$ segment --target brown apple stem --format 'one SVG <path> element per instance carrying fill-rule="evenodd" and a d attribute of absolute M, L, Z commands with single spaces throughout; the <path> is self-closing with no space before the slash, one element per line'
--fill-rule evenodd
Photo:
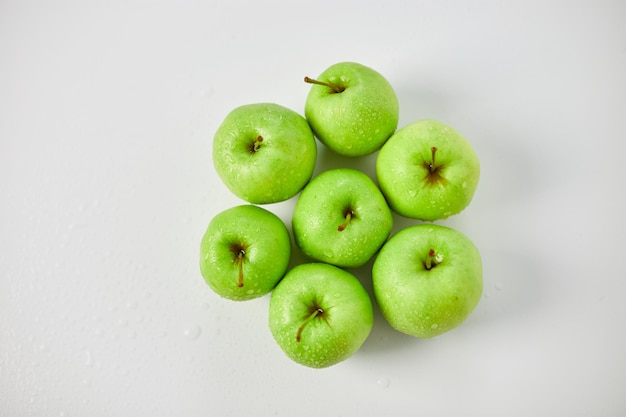
<path fill-rule="evenodd" d="M 432 269 L 433 267 L 437 265 L 436 258 L 436 253 L 434 249 L 430 249 L 426 258 L 425 263 L 425 268 L 428 270 Z"/>
<path fill-rule="evenodd" d="M 353 213 L 350 209 L 346 214 L 344 223 L 339 226 L 338 227 L 338 231 L 340 231 L 340 232 L 346 229 L 346 228 L 350 222 L 353 216 Z"/>
<path fill-rule="evenodd" d="M 243 264 L 245 253 L 245 252 L 242 248 L 238 253 L 236 262 L 238 263 L 238 272 L 239 272 L 237 285 L 240 288 L 244 286 L 243 277 Z"/>
<path fill-rule="evenodd" d="M 262 141 L 263 141 L 263 137 L 259 135 L 254 143 L 252 152 L 257 152 L 260 148 Z"/>
<path fill-rule="evenodd" d="M 296 341 L 299 342 L 301 341 L 301 335 L 303 330 L 309 322 L 319 315 L 317 314 L 323 314 L 324 310 L 321 308 L 316 308 L 309 316 L 301 325 L 298 329 L 296 336 Z"/>
<path fill-rule="evenodd" d="M 436 169 L 435 160 L 435 156 L 437 149 L 436 147 L 432 147 L 431 150 L 431 161 L 429 165 L 430 172 L 433 173 L 435 172 L 437 168 Z"/>
<path fill-rule="evenodd" d="M 310 78 L 306 76 L 305 75 L 304 80 L 307 83 L 320 85 L 325 86 L 330 88 L 336 93 L 340 93 L 344 91 L 344 90 L 345 89 L 340 86 L 330 83 Z"/>

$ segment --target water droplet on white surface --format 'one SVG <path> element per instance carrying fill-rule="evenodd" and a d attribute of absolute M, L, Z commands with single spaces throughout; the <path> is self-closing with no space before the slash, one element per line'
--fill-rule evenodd
<path fill-rule="evenodd" d="M 500 283 L 496 283 L 495 285 L 495 289 L 499 291 L 503 289 L 503 285 Z"/>
<path fill-rule="evenodd" d="M 206 98 L 211 97 L 214 93 L 214 89 L 210 87 L 209 88 L 202 90 L 201 90 L 200 94 L 201 96 Z"/>
<path fill-rule="evenodd" d="M 379 377 L 377 381 L 377 384 L 379 388 L 384 389 L 388 388 L 390 384 L 390 380 L 388 378 L 384 377 Z"/>
<path fill-rule="evenodd" d="M 93 362 L 93 358 L 91 352 L 87 350 L 84 353 L 84 362 L 85 366 L 92 366 Z"/>
<path fill-rule="evenodd" d="M 201 333 L 201 328 L 197 325 L 194 324 L 184 329 L 183 333 L 186 338 L 190 340 L 197 340 Z"/>

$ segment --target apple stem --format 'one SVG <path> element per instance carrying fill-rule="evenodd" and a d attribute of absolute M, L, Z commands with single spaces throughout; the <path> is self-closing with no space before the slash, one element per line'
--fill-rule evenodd
<path fill-rule="evenodd" d="M 433 173 L 437 170 L 435 163 L 435 154 L 438 148 L 433 146 L 431 149 L 431 161 L 429 165 L 430 172 Z"/>
<path fill-rule="evenodd" d="M 428 270 L 432 269 L 433 267 L 437 265 L 437 262 L 436 253 L 434 249 L 430 249 L 426 258 L 425 264 L 425 268 Z"/>
<path fill-rule="evenodd" d="M 340 232 L 346 229 L 346 228 L 350 222 L 354 214 L 352 210 L 348 210 L 346 214 L 345 215 L 345 219 L 346 219 L 344 223 L 338 226 L 338 231 L 340 231 Z"/>
<path fill-rule="evenodd" d="M 240 288 L 244 286 L 243 279 L 243 264 L 245 253 L 245 252 L 242 248 L 238 253 L 236 262 L 238 263 L 238 272 L 239 272 L 237 285 Z"/>
<path fill-rule="evenodd" d="M 346 89 L 342 87 L 334 84 L 310 78 L 310 77 L 305 76 L 303 80 L 307 83 L 314 84 L 325 86 L 330 88 L 336 93 L 340 93 L 342 92 Z"/>
<path fill-rule="evenodd" d="M 301 341 L 301 334 L 306 325 L 312 320 L 320 314 L 324 313 L 324 309 L 317 307 L 301 325 L 298 329 L 296 336 L 296 341 L 299 342 Z"/>
<path fill-rule="evenodd" d="M 259 135 L 254 143 L 252 151 L 253 153 L 258 151 L 260 148 L 261 144 L 263 140 L 263 137 Z"/>

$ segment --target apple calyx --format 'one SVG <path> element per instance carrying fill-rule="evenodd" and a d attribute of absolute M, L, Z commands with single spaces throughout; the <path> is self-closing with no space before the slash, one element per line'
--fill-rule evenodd
<path fill-rule="evenodd" d="M 233 244 L 230 249 L 234 256 L 233 263 L 237 264 L 238 270 L 238 275 L 237 286 L 240 288 L 244 286 L 243 266 L 244 260 L 245 262 L 246 249 L 245 245 L 241 244 Z"/>
<path fill-rule="evenodd" d="M 300 326 L 297 331 L 296 338 L 296 342 L 300 342 L 301 340 L 302 332 L 307 325 L 313 320 L 317 317 L 321 315 L 324 315 L 325 311 L 319 305 L 315 304 L 312 309 L 311 313 L 304 321 Z"/>
<path fill-rule="evenodd" d="M 441 255 L 436 253 L 435 250 L 431 248 L 428 253 L 426 258 L 424 262 L 424 266 L 426 270 L 430 270 L 440 263 L 444 259 Z"/>
<path fill-rule="evenodd" d="M 354 212 L 352 209 L 348 209 L 344 211 L 345 222 L 338 226 L 337 230 L 340 232 L 346 229 L 346 228 L 351 221 L 354 216 Z"/>
<path fill-rule="evenodd" d="M 307 83 L 320 85 L 328 87 L 332 90 L 333 90 L 333 93 L 340 93 L 344 91 L 345 87 L 341 85 L 331 83 L 314 79 L 306 76 L 305 75 L 304 80 Z"/>
<path fill-rule="evenodd" d="M 260 134 L 252 143 L 249 148 L 250 153 L 253 154 L 259 151 L 262 141 L 263 143 L 263 138 Z"/>
<path fill-rule="evenodd" d="M 424 167 L 427 171 L 426 175 L 424 179 L 428 185 L 445 184 L 446 182 L 445 178 L 440 174 L 444 167 L 443 165 L 437 165 L 435 156 L 438 148 L 434 146 L 431 149 L 431 157 L 430 161 L 424 161 L 423 164 Z"/>

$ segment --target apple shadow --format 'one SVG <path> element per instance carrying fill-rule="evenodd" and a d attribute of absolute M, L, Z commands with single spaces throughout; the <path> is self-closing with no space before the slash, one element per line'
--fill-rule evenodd
<path fill-rule="evenodd" d="M 331 169 L 348 168 L 358 170 L 364 173 L 374 180 L 376 179 L 376 172 L 375 168 L 378 151 L 368 155 L 359 157 L 349 157 L 341 155 L 333 151 L 316 139 L 318 155 L 317 162 L 314 172 L 314 177 L 321 173 Z"/>
<path fill-rule="evenodd" d="M 488 327 L 495 323 L 508 320 L 512 322 L 519 322 L 519 318 L 525 316 L 534 316 L 541 310 L 549 308 L 551 302 L 544 296 L 547 292 L 546 287 L 552 280 L 544 265 L 548 265 L 551 261 L 547 256 L 543 260 L 539 254 L 520 251 L 506 250 L 509 246 L 505 244 L 504 246 L 484 247 L 480 250 L 483 258 L 483 292 L 480 302 L 468 320 L 468 326 L 480 328 Z"/>

